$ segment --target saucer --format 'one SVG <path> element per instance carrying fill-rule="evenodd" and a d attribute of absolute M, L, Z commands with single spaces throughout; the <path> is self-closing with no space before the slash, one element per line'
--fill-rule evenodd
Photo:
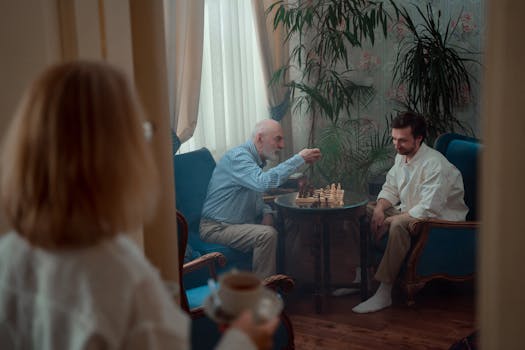
<path fill-rule="evenodd" d="M 279 295 L 270 289 L 264 288 L 257 303 L 253 308 L 255 319 L 262 320 L 268 320 L 280 314 L 284 306 L 283 301 Z M 230 315 L 219 308 L 213 306 L 212 298 L 211 294 L 205 298 L 203 305 L 204 312 L 210 319 L 220 324 L 229 323 L 238 316 L 236 315 Z"/>

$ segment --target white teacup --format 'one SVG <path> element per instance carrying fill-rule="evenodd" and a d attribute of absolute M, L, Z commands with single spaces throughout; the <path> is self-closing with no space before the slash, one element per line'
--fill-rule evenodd
<path fill-rule="evenodd" d="M 237 316 L 241 311 L 255 307 L 259 301 L 260 298 L 263 291 L 263 287 L 260 279 L 254 274 L 250 272 L 245 272 L 233 271 L 225 274 L 219 277 L 219 288 L 217 292 L 220 302 L 221 309 L 226 313 L 233 316 Z"/>

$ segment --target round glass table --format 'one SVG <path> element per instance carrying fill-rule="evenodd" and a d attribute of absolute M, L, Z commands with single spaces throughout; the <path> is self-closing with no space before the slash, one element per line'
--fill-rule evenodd
<path fill-rule="evenodd" d="M 323 299 L 330 291 L 331 280 L 330 273 L 330 222 L 341 219 L 351 219 L 359 222 L 360 240 L 360 266 L 368 266 L 368 225 L 366 215 L 366 205 L 369 201 L 367 195 L 345 191 L 343 201 L 337 204 L 319 200 L 310 203 L 296 202 L 297 192 L 277 196 L 274 201 L 277 208 L 280 228 L 278 258 L 279 272 L 286 273 L 284 253 L 285 254 L 284 244 L 285 236 L 285 220 L 311 222 L 320 243 L 318 249 L 314 249 L 315 255 L 315 265 L 314 272 L 315 290 L 314 294 L 316 311 L 321 314 L 323 307 Z M 360 283 L 361 300 L 365 300 L 368 295 L 367 287 L 368 283 Z M 361 281 L 368 281 L 367 268 L 361 268 Z"/>

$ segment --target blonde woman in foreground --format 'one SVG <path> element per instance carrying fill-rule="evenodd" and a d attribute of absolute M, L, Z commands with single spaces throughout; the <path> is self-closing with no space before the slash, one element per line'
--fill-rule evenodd
<path fill-rule="evenodd" d="M 6 216 L 14 231 L 0 236 L 0 349 L 189 349 L 190 320 L 172 300 L 157 272 L 126 234 L 140 228 L 155 206 L 157 190 L 156 168 L 144 133 L 142 113 L 133 92 L 123 74 L 107 64 L 87 61 L 60 64 L 45 71 L 30 87 L 23 99 L 7 133 L 1 160 L 1 202 Z M 260 326 L 254 323 L 251 313 L 245 311 L 223 336 L 218 348 L 237 349 L 270 348 L 277 318 Z"/>

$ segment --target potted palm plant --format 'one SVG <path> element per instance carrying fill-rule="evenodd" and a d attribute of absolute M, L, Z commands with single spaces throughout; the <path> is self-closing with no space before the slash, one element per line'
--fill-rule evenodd
<path fill-rule="evenodd" d="M 323 158 L 318 169 L 318 178 L 324 179 L 328 182 L 337 182 L 343 184 L 345 188 L 366 192 L 370 179 L 374 178 L 385 173 L 391 165 L 391 161 L 393 157 L 393 150 L 388 126 L 381 129 L 375 121 L 364 118 L 345 119 L 335 123 L 331 123 L 320 130 L 317 144 L 323 151 Z"/>
<path fill-rule="evenodd" d="M 426 117 L 429 133 L 428 141 L 431 145 L 439 134 L 452 131 L 472 134 L 471 128 L 457 117 L 456 112 L 457 107 L 462 105 L 464 95 L 471 93 L 471 85 L 473 77 L 468 68 L 468 64 L 479 63 L 470 57 L 476 54 L 454 43 L 453 36 L 455 28 L 451 19 L 443 23 L 441 11 L 434 12 L 431 4 L 427 4 L 425 11 L 413 4 L 416 13 L 420 20 L 418 24 L 414 24 L 414 19 L 409 14 L 406 8 L 400 8 L 398 14 L 411 35 L 406 37 L 399 47 L 394 69 L 393 79 L 395 84 L 404 85 L 407 92 L 403 107 L 417 112 Z"/>
<path fill-rule="evenodd" d="M 368 104 L 374 96 L 376 90 L 370 85 L 357 83 L 353 77 L 353 70 L 350 63 L 351 48 L 361 46 L 365 41 L 373 44 L 376 39 L 376 29 L 381 29 L 382 35 L 386 36 L 388 23 L 391 17 L 382 1 L 354 0 L 312 0 L 308 1 L 277 1 L 268 8 L 267 13 L 274 12 L 273 27 L 284 26 L 290 46 L 290 61 L 274 73 L 271 84 L 283 83 L 290 88 L 294 111 L 307 112 L 310 117 L 309 138 L 309 146 L 317 146 L 323 150 L 323 160 L 317 163 L 311 175 L 317 182 L 341 182 L 343 187 L 355 190 L 365 190 L 366 180 L 374 174 L 374 170 L 383 167 L 376 165 L 387 162 L 392 154 L 388 134 L 378 125 L 361 119 L 357 111 Z M 287 74 L 292 69 L 299 74 L 292 80 L 286 80 Z"/>

